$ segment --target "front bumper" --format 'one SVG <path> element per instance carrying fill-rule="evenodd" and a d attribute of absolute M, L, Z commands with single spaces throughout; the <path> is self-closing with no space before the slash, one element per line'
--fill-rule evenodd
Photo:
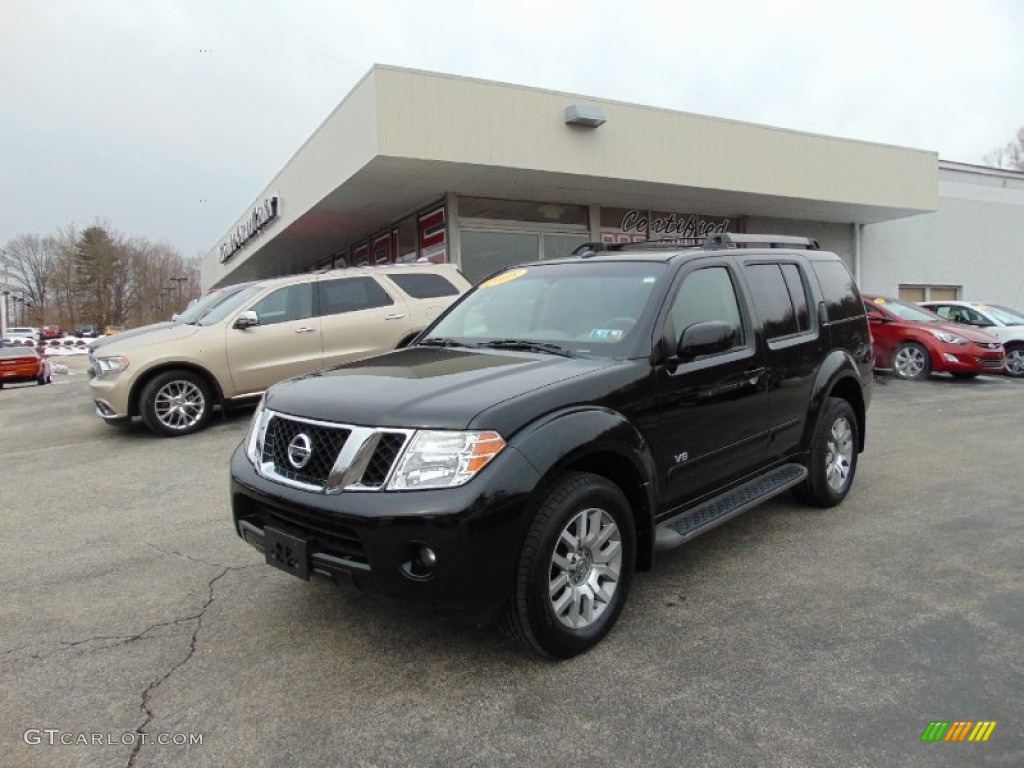
<path fill-rule="evenodd" d="M 131 384 L 127 377 L 120 374 L 110 375 L 111 374 L 97 375 L 90 369 L 89 389 L 96 407 L 96 414 L 107 421 L 121 421 L 130 417 L 129 408 L 129 400 Z"/>
<path fill-rule="evenodd" d="M 244 454 L 244 444 L 235 451 L 231 461 L 231 501 L 236 534 L 265 554 L 268 527 L 275 542 L 279 531 L 304 542 L 297 552 L 309 572 L 358 588 L 442 610 L 476 614 L 488 612 L 512 594 L 523 539 L 530 522 L 529 499 L 540 478 L 535 470 L 514 448 L 508 447 L 477 477 L 462 487 L 424 491 L 350 491 L 334 494 L 307 491 L 277 483 L 259 476 Z M 436 553 L 436 566 L 426 575 L 416 575 L 407 567 L 411 556 L 424 544 Z M 303 568 L 290 571 L 300 576 Z"/>
<path fill-rule="evenodd" d="M 940 344 L 932 353 L 932 366 L 935 371 L 955 373 L 1001 373 L 1005 367 L 1005 355 L 1001 345 L 990 346 L 986 347 L 975 343 L 964 345 Z"/>

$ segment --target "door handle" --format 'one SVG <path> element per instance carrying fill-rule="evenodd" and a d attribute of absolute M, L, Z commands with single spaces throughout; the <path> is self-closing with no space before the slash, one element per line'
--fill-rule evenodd
<path fill-rule="evenodd" d="M 398 320 L 403 319 L 405 315 L 396 313 L 387 315 L 384 319 L 387 320 Z"/>
<path fill-rule="evenodd" d="M 306 326 L 298 328 L 295 332 L 296 334 L 313 333 L 316 329 L 312 327 L 304 327 Z"/>
<path fill-rule="evenodd" d="M 767 370 L 763 367 L 746 370 L 744 375 L 747 377 L 748 381 L 751 385 L 755 385 L 766 371 Z"/>

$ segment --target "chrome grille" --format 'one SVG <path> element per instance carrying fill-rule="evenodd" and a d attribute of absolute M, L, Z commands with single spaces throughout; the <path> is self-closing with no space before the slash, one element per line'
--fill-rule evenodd
<path fill-rule="evenodd" d="M 349 430 L 326 427 L 307 422 L 294 420 L 275 415 L 268 422 L 263 447 L 262 461 L 272 464 L 274 471 L 283 478 L 311 485 L 324 485 L 349 435 Z M 289 457 L 289 448 L 299 435 L 305 435 L 309 445 L 309 456 L 305 464 L 299 468 Z"/>
<path fill-rule="evenodd" d="M 984 368 L 989 369 L 998 369 L 1004 367 L 1004 361 L 1001 359 L 992 359 L 976 358 L 977 362 Z"/>
<path fill-rule="evenodd" d="M 261 417 L 255 450 L 260 459 L 257 468 L 258 474 L 277 482 L 319 492 L 362 491 L 378 490 L 385 485 L 413 430 L 371 428 L 318 421 L 267 411 Z"/>

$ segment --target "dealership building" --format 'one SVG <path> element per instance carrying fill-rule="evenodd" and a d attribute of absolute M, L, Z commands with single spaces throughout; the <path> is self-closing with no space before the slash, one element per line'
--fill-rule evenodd
<path fill-rule="evenodd" d="M 202 280 L 206 289 L 240 281 L 338 266 L 423 260 L 455 262 L 474 281 L 508 264 L 565 256 L 587 241 L 622 242 L 667 237 L 692 246 L 721 231 L 806 235 L 843 257 L 865 290 L 920 299 L 950 296 L 1024 305 L 1024 264 L 1017 256 L 1024 237 L 1024 174 L 940 161 L 934 152 L 831 137 L 552 91 L 378 65 L 359 82 L 203 259 Z"/>

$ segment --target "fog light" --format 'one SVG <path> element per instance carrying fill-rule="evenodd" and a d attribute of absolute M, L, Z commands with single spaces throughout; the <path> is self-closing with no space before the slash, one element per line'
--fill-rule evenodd
<path fill-rule="evenodd" d="M 945 359 L 949 362 L 954 363 L 958 363 L 960 362 L 956 355 L 946 352 L 943 353 Z"/>
<path fill-rule="evenodd" d="M 427 569 L 433 569 L 436 564 L 436 553 L 429 547 L 424 545 L 419 549 L 418 558 L 419 562 Z"/>
<path fill-rule="evenodd" d="M 403 549 L 401 569 L 408 577 L 418 580 L 428 579 L 432 576 L 437 564 L 437 555 L 431 547 L 422 542 L 412 542 Z"/>

